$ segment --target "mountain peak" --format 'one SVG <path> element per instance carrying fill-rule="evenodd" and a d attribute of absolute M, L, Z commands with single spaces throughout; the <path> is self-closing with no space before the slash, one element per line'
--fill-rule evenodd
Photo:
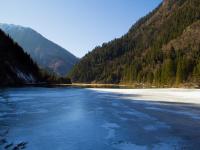
<path fill-rule="evenodd" d="M 21 30 L 27 27 L 23 27 L 19 25 L 11 24 L 4 23 L 0 23 L 0 27 L 3 28 L 7 29 L 11 29 L 15 28 L 16 29 Z"/>

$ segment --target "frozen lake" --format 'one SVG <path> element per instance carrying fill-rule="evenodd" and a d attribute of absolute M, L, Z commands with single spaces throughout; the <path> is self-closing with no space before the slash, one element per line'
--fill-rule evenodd
<path fill-rule="evenodd" d="M 66 88 L 14 88 L 10 89 L 0 89 L 0 149 L 19 150 L 24 148 L 28 150 L 200 150 L 200 107 L 199 103 L 195 104 L 188 104 L 190 97 L 194 96 L 198 101 L 199 91 L 190 91 L 185 94 L 184 90 L 180 91 L 173 90 L 169 92 L 166 91 L 159 93 L 156 89 L 151 91 L 145 91 L 149 97 L 142 94 L 139 89 L 135 94 L 129 90 L 123 90 L 127 92 L 118 92 L 122 90 L 92 89 Z M 177 95 L 179 103 L 174 100 Z M 181 101 L 181 95 L 186 102 Z M 157 93 L 160 97 L 160 101 L 158 96 L 154 97 Z M 156 101 L 153 100 L 155 97 Z"/>

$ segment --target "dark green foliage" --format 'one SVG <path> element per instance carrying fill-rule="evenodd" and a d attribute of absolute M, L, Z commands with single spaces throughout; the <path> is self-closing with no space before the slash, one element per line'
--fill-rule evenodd
<path fill-rule="evenodd" d="M 194 69 L 194 71 L 193 76 L 196 83 L 198 83 L 199 87 L 200 85 L 200 59 L 199 57 L 199 61 Z"/>
<path fill-rule="evenodd" d="M 170 85 L 174 83 L 175 79 L 174 80 L 175 74 L 175 64 L 173 60 L 171 59 L 166 59 L 163 64 L 162 68 L 161 79 L 161 83 L 165 85 L 169 84 Z"/>
<path fill-rule="evenodd" d="M 105 83 L 144 83 L 159 86 L 171 86 L 186 83 L 190 83 L 199 84 L 199 73 L 200 39 L 200 0 L 166 0 L 166 3 L 162 4 L 152 12 L 140 20 L 130 29 L 128 33 L 120 38 L 104 44 L 100 47 L 95 48 L 92 52 L 88 53 L 73 69 L 69 75 L 74 82 L 85 82 L 92 83 L 90 82 Z"/>
<path fill-rule="evenodd" d="M 45 83 L 71 83 L 70 79 L 66 78 L 59 78 L 55 76 L 47 74 L 40 70 L 36 64 L 30 57 L 29 55 L 24 52 L 22 48 L 3 32 L 0 29 L 0 86 L 12 86 L 28 84 Z"/>
<path fill-rule="evenodd" d="M 22 48 L 10 38 L 7 36 L 0 30 L 0 72 L 1 70 L 0 77 L 0 86 L 9 85 L 13 85 L 22 84 L 26 82 L 30 82 L 29 83 L 36 81 L 36 80 L 40 80 L 40 76 L 39 69 L 35 63 L 32 60 L 28 54 L 24 53 Z M 27 80 L 22 77 L 24 75 L 27 76 L 31 76 L 30 75 L 35 79 L 27 79 Z M 23 75 L 19 75 L 20 73 L 23 74 Z"/>
<path fill-rule="evenodd" d="M 45 83 L 44 84 L 46 85 L 47 83 L 47 85 L 52 84 L 71 84 L 71 79 L 67 77 L 63 77 L 57 76 L 57 75 L 53 73 L 51 75 L 48 71 L 44 70 L 41 70 L 40 73 L 42 78 L 41 82 L 42 80 L 41 84 Z"/>

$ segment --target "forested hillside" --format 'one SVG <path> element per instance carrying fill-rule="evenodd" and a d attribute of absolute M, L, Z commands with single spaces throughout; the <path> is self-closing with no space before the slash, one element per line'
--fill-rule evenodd
<path fill-rule="evenodd" d="M 189 84 L 200 85 L 200 0 L 164 0 L 157 8 L 146 16 L 142 18 L 134 25 L 130 29 L 127 34 L 118 39 L 115 39 L 96 48 L 81 59 L 81 60 L 74 68 L 69 75 L 72 79 L 73 82 L 100 83 L 136 83 L 159 86 L 176 86 L 184 84 Z"/>
<path fill-rule="evenodd" d="M 36 64 L 34 63 L 30 57 L 30 56 L 23 52 L 23 49 L 16 43 L 10 38 L 7 36 L 6 36 L 4 32 L 0 30 L 0 72 L 1 70 L 0 77 L 0 86 L 17 85 L 19 85 L 27 83 L 34 83 L 39 82 L 42 78 L 40 71 Z"/>

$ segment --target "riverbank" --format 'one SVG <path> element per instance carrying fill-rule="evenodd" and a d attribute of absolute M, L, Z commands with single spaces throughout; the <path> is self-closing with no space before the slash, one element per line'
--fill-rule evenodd
<path fill-rule="evenodd" d="M 114 84 L 109 84 L 91 83 L 58 83 L 54 83 L 38 82 L 40 83 L 36 83 L 18 84 L 14 85 L 0 86 L 1 88 L 14 87 L 48 87 L 67 87 L 84 88 L 114 88 L 131 89 L 151 89 L 166 88 L 164 89 L 171 88 L 177 88 L 194 89 L 199 89 L 200 87 L 194 84 L 186 84 L 178 86 L 166 86 L 168 85 L 162 86 L 158 86 L 142 84 L 130 84 L 126 83 Z"/>
<path fill-rule="evenodd" d="M 190 83 L 192 84 L 184 84 L 177 86 L 178 85 L 170 86 L 168 85 L 158 86 L 147 84 L 139 84 L 133 83 L 135 84 L 125 83 L 113 84 L 109 84 L 93 83 L 73 83 L 71 84 L 55 84 L 58 86 L 70 86 L 77 87 L 94 88 L 120 88 L 137 89 L 146 89 L 151 88 L 149 89 L 154 88 L 183 88 L 196 89 L 200 88 L 198 85 L 194 84 Z"/>

